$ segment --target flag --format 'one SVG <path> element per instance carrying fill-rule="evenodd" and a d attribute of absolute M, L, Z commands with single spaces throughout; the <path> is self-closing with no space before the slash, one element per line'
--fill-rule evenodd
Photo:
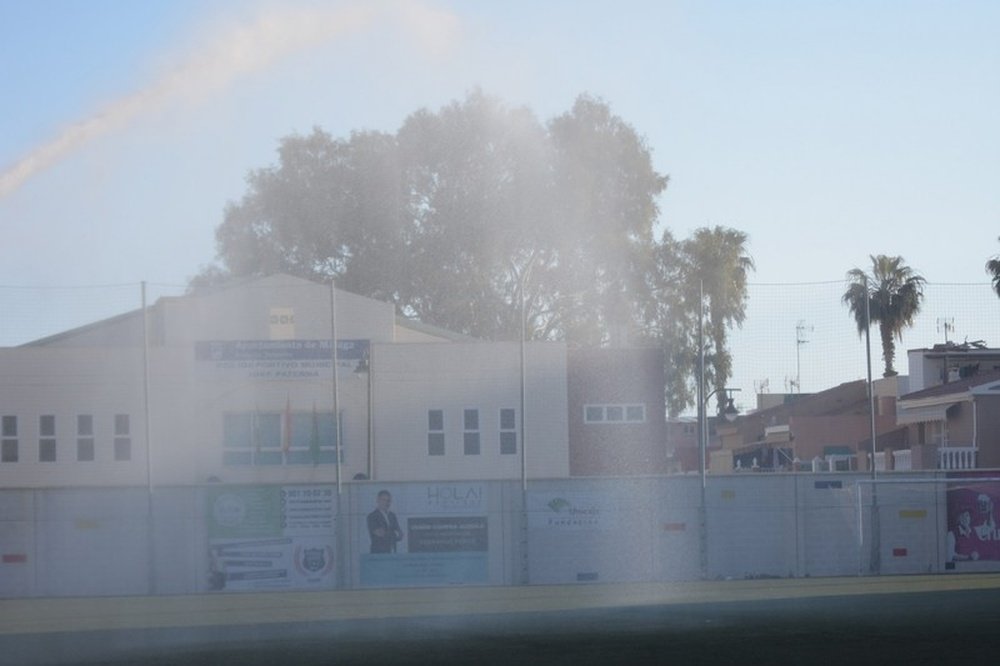
<path fill-rule="evenodd" d="M 286 401 L 284 416 L 284 430 L 283 437 L 282 450 L 286 455 L 291 448 L 293 432 L 292 425 L 292 415 L 290 403 L 290 397 Z"/>
<path fill-rule="evenodd" d="M 320 461 L 320 446 L 319 423 L 316 407 L 314 402 L 312 413 L 312 417 L 311 432 L 309 448 L 311 458 L 314 465 L 318 465 Z"/>

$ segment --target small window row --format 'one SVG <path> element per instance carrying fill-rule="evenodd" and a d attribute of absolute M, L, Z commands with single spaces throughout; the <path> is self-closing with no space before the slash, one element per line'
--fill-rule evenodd
<path fill-rule="evenodd" d="M 63 435 L 61 443 L 57 433 L 57 420 L 54 414 L 38 416 L 37 461 L 42 462 L 53 462 L 71 460 L 79 462 L 93 462 L 104 458 L 95 433 L 95 416 L 91 414 L 81 414 L 76 416 L 75 438 L 68 434 Z M 1 415 L 0 420 L 0 463 L 15 463 L 25 460 L 24 436 L 19 417 L 15 415 Z M 132 457 L 132 428 L 130 414 L 115 414 L 113 418 L 113 447 L 110 457 L 115 461 L 130 461 Z M 70 443 L 75 439 L 75 451 Z"/>
<path fill-rule="evenodd" d="M 645 404 L 589 404 L 584 406 L 584 422 L 590 424 L 601 424 L 644 423 L 646 419 Z"/>
<path fill-rule="evenodd" d="M 476 408 L 467 408 L 462 411 L 462 445 L 463 455 L 480 455 L 481 451 L 482 434 L 480 426 L 480 410 Z M 500 455 L 515 455 L 517 451 L 518 432 L 516 410 L 512 408 L 500 408 L 498 423 L 499 449 Z M 445 411 L 441 409 L 432 409 L 428 411 L 427 434 L 427 450 L 429 456 L 442 456 L 446 455 Z"/>

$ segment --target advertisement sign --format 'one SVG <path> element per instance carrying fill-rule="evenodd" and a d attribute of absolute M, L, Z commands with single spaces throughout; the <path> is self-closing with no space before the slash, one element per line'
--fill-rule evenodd
<path fill-rule="evenodd" d="M 208 588 L 212 590 L 307 589 L 332 587 L 335 579 L 335 490 L 329 486 L 236 486 L 209 488 L 207 492 L 207 515 L 209 562 Z"/>
<path fill-rule="evenodd" d="M 196 341 L 195 346 L 195 358 L 200 369 L 228 375 L 235 379 L 278 380 L 328 378 L 332 372 L 332 342 L 328 340 L 224 340 L 220 341 Z M 368 360 L 370 343 L 367 339 L 337 339 L 337 352 L 338 372 L 353 372 Z"/>
<path fill-rule="evenodd" d="M 608 516 L 611 508 L 607 496 L 594 492 L 541 492 L 528 494 L 528 509 L 529 529 L 541 529 L 562 531 L 597 530 L 605 530 L 609 528 Z"/>
<path fill-rule="evenodd" d="M 360 581 L 362 586 L 422 586 L 488 583 L 488 524 L 485 486 L 477 483 L 433 483 L 394 487 L 372 488 L 367 492 L 366 505 L 373 507 L 360 523 L 358 543 L 363 544 L 360 556 Z"/>
<path fill-rule="evenodd" d="M 998 532 L 996 510 L 1000 496 L 1000 481 L 979 480 L 974 476 L 963 476 L 963 481 L 949 487 L 947 494 L 947 531 L 946 535 L 948 568 L 952 569 L 964 562 L 991 561 L 1000 561 L 1000 530 Z"/>
<path fill-rule="evenodd" d="M 528 520 L 528 555 L 532 582 L 560 584 L 564 583 L 648 580 L 652 574 L 653 544 L 660 531 L 655 515 L 645 509 L 638 497 L 633 497 L 626 491 L 597 485 L 585 490 L 570 490 L 561 485 L 550 489 L 530 490 L 527 496 Z"/>

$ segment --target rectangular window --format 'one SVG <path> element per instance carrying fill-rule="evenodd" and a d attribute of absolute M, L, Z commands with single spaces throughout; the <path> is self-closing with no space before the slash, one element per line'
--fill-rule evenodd
<path fill-rule="evenodd" d="M 228 465 L 253 465 L 257 466 L 321 464 L 334 463 L 337 446 L 336 422 L 332 412 L 252 412 L 228 413 L 223 415 L 223 464 Z"/>
<path fill-rule="evenodd" d="M 114 421 L 114 461 L 131 461 L 131 454 L 130 419 L 128 414 L 116 414 Z"/>
<path fill-rule="evenodd" d="M 511 408 L 504 408 L 500 410 L 500 453 L 503 455 L 512 455 L 517 453 L 516 411 Z"/>
<path fill-rule="evenodd" d="M 57 460 L 55 432 L 55 419 L 54 415 L 43 415 L 39 417 L 39 462 L 54 462 Z"/>
<path fill-rule="evenodd" d="M 464 455 L 480 455 L 479 409 L 465 409 L 463 419 L 464 426 L 463 441 Z"/>
<path fill-rule="evenodd" d="M 436 409 L 428 411 L 428 455 L 445 455 L 445 443 L 443 410 Z"/>
<path fill-rule="evenodd" d="M 95 460 L 94 442 L 93 438 L 77 438 L 77 460 L 82 462 Z"/>
<path fill-rule="evenodd" d="M 604 423 L 608 424 L 635 423 L 645 423 L 645 404 L 609 404 L 607 405 L 584 405 L 584 423 Z"/>
<path fill-rule="evenodd" d="M 467 431 L 479 431 L 479 409 L 464 409 L 464 429 Z"/>
<path fill-rule="evenodd" d="M 16 439 L 3 439 L 0 445 L 0 461 L 5 463 L 18 461 L 18 444 Z"/>
<path fill-rule="evenodd" d="M 39 440 L 39 462 L 56 462 L 56 439 L 43 438 Z"/>
<path fill-rule="evenodd" d="M 93 422 L 93 415 L 77 415 L 77 461 L 95 461 L 95 446 Z"/>
<path fill-rule="evenodd" d="M 17 417 L 10 415 L 4 415 L 0 421 L 0 453 L 0 462 L 18 462 Z"/>

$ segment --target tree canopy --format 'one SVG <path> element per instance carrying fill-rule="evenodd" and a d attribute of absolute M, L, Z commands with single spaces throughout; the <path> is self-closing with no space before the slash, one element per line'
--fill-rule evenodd
<path fill-rule="evenodd" d="M 498 100 L 477 91 L 434 112 L 423 109 L 410 115 L 395 134 L 359 131 L 339 140 L 318 128 L 308 135 L 282 138 L 276 166 L 251 171 L 243 200 L 228 205 L 217 235 L 219 266 L 205 271 L 196 283 L 228 276 L 261 275 L 280 271 L 319 281 L 335 280 L 343 289 L 394 303 L 403 315 L 487 339 L 510 339 L 520 331 L 520 298 L 525 298 L 529 336 L 538 339 L 568 339 L 584 344 L 598 344 L 623 330 L 634 336 L 645 331 L 651 295 L 647 273 L 654 251 L 653 229 L 658 217 L 657 200 L 668 179 L 654 170 L 646 142 L 601 100 L 581 95 L 570 110 L 543 125 L 527 108 L 508 108 Z"/>
<path fill-rule="evenodd" d="M 724 406 L 726 396 L 723 390 L 732 375 L 732 358 L 727 345 L 728 331 L 743 324 L 748 296 L 747 279 L 755 265 L 747 250 L 748 237 L 744 232 L 729 228 L 717 226 L 697 229 L 690 238 L 678 242 L 666 232 L 658 248 L 659 278 L 664 288 L 659 291 L 662 310 L 658 318 L 665 347 L 668 372 L 667 406 L 671 414 L 678 414 L 693 403 L 701 352 L 705 354 L 705 384 L 715 389 L 719 412 Z"/>
<path fill-rule="evenodd" d="M 229 203 L 216 233 L 218 260 L 192 281 L 192 289 L 226 279 L 283 272 L 320 282 L 334 281 L 342 289 L 395 304 L 399 314 L 484 339 L 518 339 L 523 317 L 528 338 L 591 346 L 616 342 L 663 344 L 668 358 L 668 402 L 674 414 L 692 404 L 692 359 L 697 357 L 697 315 L 707 315 L 706 345 L 712 362 L 711 381 L 721 388 L 731 373 L 731 359 L 726 348 L 726 329 L 743 321 L 747 272 L 753 268 L 742 232 L 721 228 L 699 230 L 691 240 L 675 241 L 667 230 L 657 242 L 658 200 L 669 180 L 655 170 L 647 142 L 602 100 L 582 94 L 567 111 L 543 123 L 527 108 L 510 108 L 497 99 L 476 91 L 435 111 L 421 109 L 408 116 L 396 132 L 357 131 L 337 139 L 321 129 L 280 139 L 277 164 L 250 172 L 242 200 Z M 699 283 L 705 284 L 706 310 L 692 300 Z"/>
<path fill-rule="evenodd" d="M 841 301 L 847 305 L 856 322 L 859 336 L 868 329 L 869 321 L 878 322 L 885 366 L 884 376 L 889 377 L 898 374 L 894 368 L 895 348 L 894 339 L 901 339 L 903 329 L 911 326 L 921 307 L 925 279 L 904 263 L 903 257 L 880 255 L 870 257 L 872 266 L 870 274 L 858 267 L 847 272 L 848 287 Z"/>

